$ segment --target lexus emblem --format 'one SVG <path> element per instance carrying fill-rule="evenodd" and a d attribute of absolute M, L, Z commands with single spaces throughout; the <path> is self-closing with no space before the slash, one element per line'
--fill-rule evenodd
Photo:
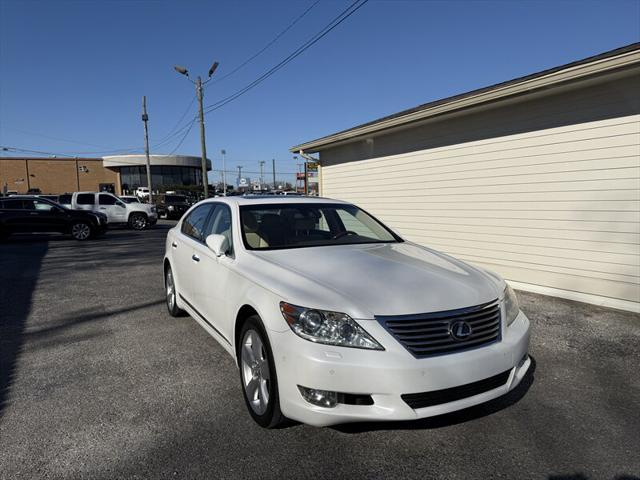
<path fill-rule="evenodd" d="M 456 321 L 450 325 L 449 332 L 452 338 L 458 341 L 462 341 L 467 339 L 472 333 L 472 328 L 467 322 L 463 321 Z"/>

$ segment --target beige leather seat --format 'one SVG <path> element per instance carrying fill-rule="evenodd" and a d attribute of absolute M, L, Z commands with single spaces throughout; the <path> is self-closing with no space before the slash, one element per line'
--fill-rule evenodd
<path fill-rule="evenodd" d="M 242 215 L 243 225 L 245 237 L 250 248 L 265 248 L 270 246 L 267 241 L 258 231 L 259 227 L 256 219 L 252 212 L 244 212 Z"/>

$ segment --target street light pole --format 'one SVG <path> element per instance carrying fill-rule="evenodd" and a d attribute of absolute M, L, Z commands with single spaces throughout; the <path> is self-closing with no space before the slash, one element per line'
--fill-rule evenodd
<path fill-rule="evenodd" d="M 237 166 L 238 172 L 238 187 L 240 186 L 241 176 L 241 172 L 243 167 L 239 165 Z"/>
<path fill-rule="evenodd" d="M 148 120 L 148 116 L 146 106 L 146 96 L 143 96 L 142 103 L 142 120 L 144 124 L 145 145 L 146 165 L 147 187 L 148 185 L 149 193 L 148 200 L 150 205 L 152 202 L 152 189 L 150 165 L 149 143 L 148 136 L 148 128 L 147 124 Z"/>
<path fill-rule="evenodd" d="M 221 152 L 222 158 L 222 172 L 223 192 L 223 196 L 227 196 L 226 171 L 225 173 L 226 168 L 226 164 L 225 160 L 226 154 L 226 150 L 222 148 Z"/>
<path fill-rule="evenodd" d="M 273 190 L 276 190 L 276 178 L 275 163 L 275 159 L 272 159 L 272 163 L 273 181 Z"/>
<path fill-rule="evenodd" d="M 174 66 L 174 69 L 179 73 L 186 76 L 196 87 L 196 95 L 198 100 L 199 110 L 199 115 L 200 131 L 202 156 L 201 161 L 203 188 L 205 198 L 208 198 L 208 180 L 207 169 L 206 146 L 204 121 L 203 100 L 203 85 L 209 82 L 213 74 L 216 70 L 219 64 L 218 62 L 214 62 L 208 73 L 208 79 L 203 83 L 199 75 L 194 83 L 191 79 L 190 80 L 188 71 L 185 67 L 179 66 Z"/>
<path fill-rule="evenodd" d="M 261 190 L 263 188 L 264 180 L 263 169 L 266 162 L 263 160 L 262 160 L 259 162 L 260 166 L 260 186 Z"/>

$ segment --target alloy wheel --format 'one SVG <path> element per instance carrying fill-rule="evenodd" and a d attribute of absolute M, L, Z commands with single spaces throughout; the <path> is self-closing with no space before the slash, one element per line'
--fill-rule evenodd
<path fill-rule="evenodd" d="M 144 216 L 140 215 L 136 215 L 132 220 L 132 227 L 136 230 L 142 230 L 146 228 L 147 224 L 147 222 Z"/>
<path fill-rule="evenodd" d="M 166 275 L 166 297 L 167 305 L 170 311 L 173 310 L 176 302 L 176 296 L 174 283 L 172 273 L 169 268 Z"/>
<path fill-rule="evenodd" d="M 84 240 L 88 239 L 91 233 L 91 229 L 87 224 L 81 223 L 77 223 L 72 226 L 71 233 L 74 238 L 78 240 Z"/>
<path fill-rule="evenodd" d="M 271 381 L 271 374 L 267 355 L 264 344 L 259 333 L 254 330 L 248 330 L 243 338 L 241 350 L 241 362 L 243 385 L 247 399 L 253 411 L 258 415 L 263 415 L 266 411 L 269 405 Z"/>

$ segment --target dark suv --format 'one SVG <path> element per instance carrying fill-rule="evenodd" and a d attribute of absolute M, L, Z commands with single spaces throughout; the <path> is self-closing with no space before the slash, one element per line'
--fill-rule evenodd
<path fill-rule="evenodd" d="M 49 232 L 56 232 L 69 234 L 77 240 L 86 240 L 105 232 L 107 228 L 107 220 L 105 215 L 92 212 L 70 210 L 56 203 L 37 196 L 14 196 L 6 198 L 0 198 L 0 240 L 14 233 Z"/>
<path fill-rule="evenodd" d="M 159 217 L 163 216 L 166 218 L 180 219 L 185 212 L 191 207 L 187 197 L 183 195 L 169 194 L 162 194 L 155 197 L 157 213 Z"/>

